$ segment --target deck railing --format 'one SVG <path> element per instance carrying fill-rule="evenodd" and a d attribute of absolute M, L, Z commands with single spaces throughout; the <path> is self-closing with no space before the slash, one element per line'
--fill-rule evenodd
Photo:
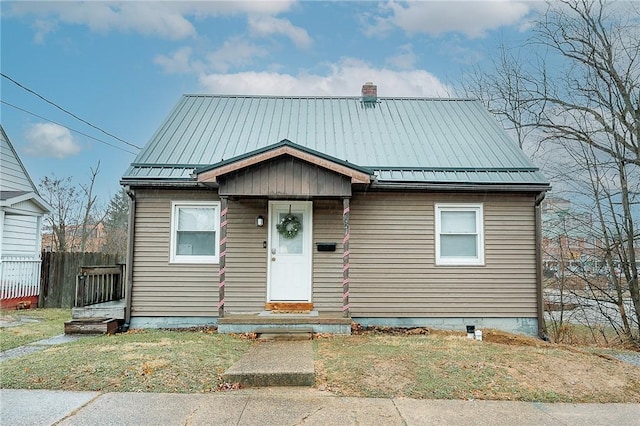
<path fill-rule="evenodd" d="M 40 271 L 41 260 L 33 257 L 5 257 L 0 260 L 0 299 L 10 299 L 35 296 L 39 296 Z"/>
<path fill-rule="evenodd" d="M 125 276 L 124 265 L 119 265 L 82 267 L 80 273 L 76 278 L 76 286 L 75 307 L 82 307 L 94 304 L 120 300 L 124 297 L 124 278 Z"/>

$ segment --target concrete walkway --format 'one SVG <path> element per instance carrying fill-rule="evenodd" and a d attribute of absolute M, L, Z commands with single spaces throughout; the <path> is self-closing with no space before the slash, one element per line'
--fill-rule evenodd
<path fill-rule="evenodd" d="M 244 355 L 222 375 L 223 380 L 230 383 L 240 383 L 243 387 L 270 386 L 313 386 L 315 382 L 314 355 L 311 339 L 302 341 L 256 341 Z"/>
<path fill-rule="evenodd" d="M 26 345 L 0 352 L 0 362 L 17 357 L 26 355 L 43 350 L 51 346 L 62 344 L 78 340 L 79 339 L 85 336 L 77 335 L 68 335 L 62 334 L 54 337 L 37 341 Z"/>
<path fill-rule="evenodd" d="M 430 400 L 361 398 L 338 397 L 312 388 L 289 387 L 285 388 L 256 388 L 223 393 L 201 394 L 164 394 L 71 392 L 28 390 L 0 390 L 0 423 L 8 425 L 262 425 L 422 425 L 429 424 L 470 425 L 638 425 L 640 421 L 640 404 L 552 404 L 494 401 Z"/>

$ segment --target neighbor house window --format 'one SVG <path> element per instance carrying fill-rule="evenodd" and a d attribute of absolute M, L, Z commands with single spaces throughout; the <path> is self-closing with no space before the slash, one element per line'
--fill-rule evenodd
<path fill-rule="evenodd" d="M 483 217 L 483 204 L 436 204 L 435 208 L 436 216 L 436 265 L 484 265 Z"/>
<path fill-rule="evenodd" d="M 218 249 L 219 245 L 219 225 L 220 203 L 214 202 L 173 202 L 172 207 L 171 238 L 171 246 L 170 261 L 174 263 L 219 263 Z"/>

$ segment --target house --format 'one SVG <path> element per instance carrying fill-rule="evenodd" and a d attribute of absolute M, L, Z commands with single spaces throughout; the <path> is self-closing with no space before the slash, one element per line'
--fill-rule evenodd
<path fill-rule="evenodd" d="M 314 331 L 349 333 L 351 320 L 363 325 L 426 326 L 464 330 L 465 325 L 496 328 L 535 335 L 542 331 L 540 224 L 540 203 L 550 186 L 538 169 L 531 163 L 479 101 L 459 99 L 381 98 L 374 84 L 367 83 L 358 97 L 313 97 L 184 95 L 120 180 L 131 196 L 127 302 L 127 323 L 133 327 L 172 327 L 217 324 L 219 332 L 248 332 L 264 326 L 312 327 Z"/>
<path fill-rule="evenodd" d="M 1 125 L 0 128 L 1 149 L 0 154 L 0 306 L 5 309 L 26 304 L 36 307 L 38 301 L 40 278 L 40 247 L 43 216 L 49 212 L 51 208 L 41 197 Z"/>

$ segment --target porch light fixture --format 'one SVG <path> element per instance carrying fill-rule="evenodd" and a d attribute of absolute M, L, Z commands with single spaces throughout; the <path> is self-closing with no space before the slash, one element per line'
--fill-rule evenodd
<path fill-rule="evenodd" d="M 256 219 L 256 226 L 259 227 L 263 227 L 264 225 L 264 217 L 262 215 L 258 215 Z"/>

